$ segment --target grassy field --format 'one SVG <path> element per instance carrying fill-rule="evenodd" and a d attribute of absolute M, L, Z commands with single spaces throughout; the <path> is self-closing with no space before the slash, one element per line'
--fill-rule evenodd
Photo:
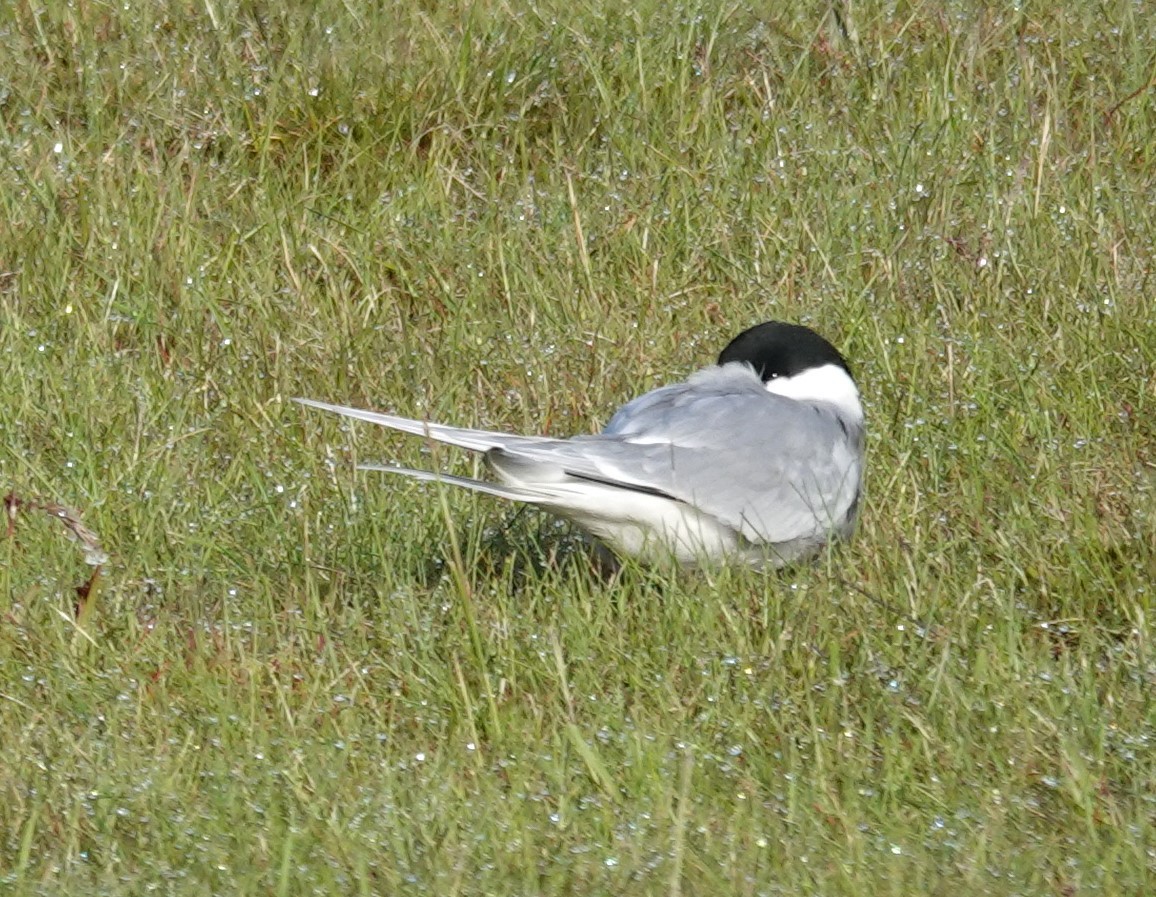
<path fill-rule="evenodd" d="M 0 493 L 12 493 L 0 560 L 0 892 L 7 894 L 1147 895 L 1156 892 L 1156 324 L 1156 18 L 1139 3 L 854 2 L 762 5 L 669 2 L 140 2 L 16 0 L 0 11 Z M 739 329 L 770 317 L 812 323 L 846 352 L 864 388 L 870 430 L 868 492 L 857 539 L 813 563 L 771 576 L 735 570 L 679 575 L 629 567 L 607 582 L 576 535 L 540 514 L 490 499 L 353 471 L 357 461 L 393 460 L 469 473 L 470 460 L 292 405 L 299 395 L 470 425 L 564 435 L 597 429 L 624 399 L 705 365 Z M 96 578 L 72 532 L 77 514 L 108 557 Z"/>

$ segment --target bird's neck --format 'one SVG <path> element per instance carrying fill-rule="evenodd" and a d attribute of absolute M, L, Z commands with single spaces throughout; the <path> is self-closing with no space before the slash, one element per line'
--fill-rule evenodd
<path fill-rule="evenodd" d="M 862 425 L 864 414 L 859 393 L 854 381 L 845 369 L 835 364 L 826 364 L 789 377 L 779 377 L 766 382 L 765 387 L 768 392 L 801 401 L 824 403 L 832 405 L 853 423 Z"/>

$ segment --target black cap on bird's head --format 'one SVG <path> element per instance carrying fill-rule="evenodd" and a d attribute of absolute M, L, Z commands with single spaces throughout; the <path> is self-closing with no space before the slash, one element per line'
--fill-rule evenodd
<path fill-rule="evenodd" d="M 765 383 L 780 377 L 792 377 L 805 371 L 833 364 L 852 376 L 848 363 L 833 345 L 813 330 L 803 325 L 771 321 L 751 327 L 734 338 L 721 353 L 718 360 L 719 365 L 736 362 L 750 364 Z"/>

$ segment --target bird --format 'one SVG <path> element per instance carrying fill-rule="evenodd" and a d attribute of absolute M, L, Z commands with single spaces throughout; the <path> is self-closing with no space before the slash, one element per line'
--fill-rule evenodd
<path fill-rule="evenodd" d="M 734 562 L 760 569 L 776 569 L 817 554 L 828 542 L 850 538 L 857 522 L 865 465 L 865 418 L 859 390 L 845 357 L 819 333 L 801 324 L 769 320 L 746 329 L 727 344 L 715 364 L 691 374 L 686 380 L 650 390 L 620 407 L 599 434 L 554 438 L 456 427 L 302 398 L 297 403 L 480 453 L 498 482 L 396 466 L 368 464 L 359 467 L 445 484 L 540 507 L 577 525 L 616 553 L 652 566 L 672 560 L 685 568 Z"/>

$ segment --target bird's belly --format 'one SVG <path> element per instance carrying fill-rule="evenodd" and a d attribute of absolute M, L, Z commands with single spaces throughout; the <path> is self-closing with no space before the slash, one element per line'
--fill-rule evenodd
<path fill-rule="evenodd" d="M 566 514 L 578 525 L 621 554 L 636 557 L 645 563 L 658 563 L 673 560 L 682 565 L 691 566 L 740 552 L 741 537 L 731 528 L 688 505 L 656 496 L 639 495 L 634 493 L 629 508 L 619 508 L 614 516 L 607 515 L 605 507 L 598 514 Z"/>

